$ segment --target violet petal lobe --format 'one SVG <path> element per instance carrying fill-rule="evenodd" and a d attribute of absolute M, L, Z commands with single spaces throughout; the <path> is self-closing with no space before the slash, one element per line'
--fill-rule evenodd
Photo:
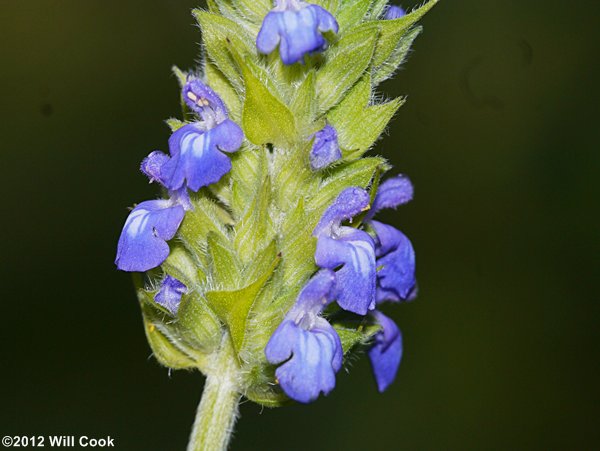
<path fill-rule="evenodd" d="M 395 322 L 377 310 L 373 314 L 382 328 L 375 336 L 375 341 L 368 353 L 379 392 L 385 391 L 394 380 L 402 358 L 403 347 L 402 336 L 400 331 Z"/>
<path fill-rule="evenodd" d="M 166 242 L 174 237 L 183 219 L 186 210 L 180 205 L 174 205 L 166 200 L 153 200 L 140 203 L 133 209 L 127 219 L 118 242 L 117 256 L 115 262 L 119 270 L 131 272 L 143 272 L 158 266 L 169 256 L 169 247 Z"/>

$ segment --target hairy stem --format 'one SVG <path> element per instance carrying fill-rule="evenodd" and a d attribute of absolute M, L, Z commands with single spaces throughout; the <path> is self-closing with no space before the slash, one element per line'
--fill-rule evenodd
<path fill-rule="evenodd" d="M 198 407 L 187 451 L 217 451 L 226 450 L 233 432 L 233 428 L 237 417 L 239 401 L 241 397 L 237 380 L 238 368 L 229 338 L 227 336 L 220 351 L 215 357 L 207 376 L 201 400 Z"/>

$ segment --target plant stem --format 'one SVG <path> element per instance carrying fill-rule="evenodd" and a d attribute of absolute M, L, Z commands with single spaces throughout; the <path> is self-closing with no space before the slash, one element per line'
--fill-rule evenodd
<path fill-rule="evenodd" d="M 217 451 L 226 450 L 233 432 L 233 428 L 237 417 L 239 401 L 241 397 L 237 380 L 238 370 L 236 359 L 233 353 L 232 346 L 227 336 L 224 344 L 215 358 L 207 375 L 200 403 L 198 407 L 187 451 Z"/>

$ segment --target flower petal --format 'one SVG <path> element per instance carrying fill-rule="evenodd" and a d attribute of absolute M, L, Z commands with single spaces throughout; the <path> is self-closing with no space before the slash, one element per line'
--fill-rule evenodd
<path fill-rule="evenodd" d="M 409 178 L 403 175 L 399 175 L 389 179 L 382 183 L 379 188 L 371 209 L 368 213 L 365 219 L 368 220 L 372 218 L 375 214 L 383 209 L 395 208 L 412 200 L 414 192 L 413 186 Z"/>
<path fill-rule="evenodd" d="M 326 167 L 337 160 L 341 159 L 342 155 L 338 142 L 338 137 L 335 128 L 330 125 L 326 125 L 323 129 L 315 133 L 313 144 L 309 157 L 312 170 L 318 170 Z"/>
<path fill-rule="evenodd" d="M 317 18 L 318 26 L 318 30 L 323 33 L 330 31 L 337 34 L 339 27 L 338 23 L 332 14 L 328 11 L 322 7 L 318 5 L 312 5 L 308 6 L 313 10 Z"/>
<path fill-rule="evenodd" d="M 328 269 L 322 269 L 315 274 L 306 284 L 298 296 L 296 303 L 287 316 L 294 317 L 300 313 L 311 313 L 315 315 L 321 313 L 326 306 L 331 302 L 333 294 L 333 290 L 335 283 L 335 273 Z"/>
<path fill-rule="evenodd" d="M 143 272 L 158 266 L 169 256 L 169 247 L 166 242 L 174 237 L 183 219 L 185 212 L 181 205 L 173 205 L 167 200 L 154 200 L 139 203 L 131 212 L 126 221 L 119 240 L 115 263 L 120 270 L 132 272 Z"/>
<path fill-rule="evenodd" d="M 199 114 L 205 120 L 212 119 L 220 123 L 228 117 L 227 109 L 221 98 L 206 84 L 196 78 L 189 78 L 182 90 L 182 96 L 189 108 Z"/>
<path fill-rule="evenodd" d="M 377 267 L 380 268 L 377 274 L 377 302 L 410 300 L 412 295 L 415 291 L 416 282 L 415 275 L 415 253 L 411 242 L 403 233 L 391 226 L 375 221 L 369 222 L 376 233 L 376 245 Z"/>
<path fill-rule="evenodd" d="M 374 344 L 369 351 L 369 356 L 379 392 L 384 392 L 394 380 L 402 357 L 403 347 L 402 336 L 400 331 L 396 324 L 389 318 L 377 310 L 373 314 L 378 322 L 381 326 L 382 330 L 376 334 Z"/>
<path fill-rule="evenodd" d="M 214 128 L 209 131 L 211 138 L 220 151 L 231 153 L 236 152 L 242 145 L 244 138 L 243 132 L 239 125 L 229 119 L 224 121 Z"/>
<path fill-rule="evenodd" d="M 230 120 L 226 120 L 214 128 L 206 131 L 199 123 L 187 124 L 175 132 L 169 139 L 169 144 L 171 159 L 163 165 L 161 172 L 165 185 L 172 190 L 177 190 L 187 183 L 187 187 L 193 191 L 197 191 L 201 188 L 217 182 L 231 169 L 231 161 L 221 151 L 233 152 L 238 149 L 243 138 L 243 134 L 239 126 Z"/>
<path fill-rule="evenodd" d="M 400 18 L 406 15 L 406 13 L 404 9 L 400 6 L 390 5 L 386 11 L 383 19 L 388 20 L 392 20 Z"/>
<path fill-rule="evenodd" d="M 166 308 L 174 314 L 176 314 L 178 310 L 182 295 L 186 293 L 187 289 L 186 285 L 174 277 L 167 275 L 162 282 L 161 287 L 157 294 L 155 296 L 155 301 Z"/>
<path fill-rule="evenodd" d="M 349 227 L 342 227 L 339 235 L 335 238 L 324 235 L 319 236 L 315 256 L 315 261 L 318 266 L 323 268 L 336 269 L 336 301 L 345 310 L 361 315 L 365 314 L 375 307 L 376 281 L 375 248 L 372 238 L 365 232 Z"/>
<path fill-rule="evenodd" d="M 325 9 L 317 5 L 308 4 L 304 2 L 283 2 L 267 14 L 263 22 L 256 41 L 257 48 L 260 53 L 268 54 L 275 50 L 278 44 L 280 56 L 284 64 L 290 65 L 303 60 L 305 54 L 323 50 L 326 46 L 327 42 L 320 33 L 329 31 L 338 32 L 338 24 L 334 17 Z"/>
<path fill-rule="evenodd" d="M 275 50 L 280 41 L 278 12 L 269 12 L 264 19 L 256 41 L 257 48 L 260 53 L 268 54 Z"/>
<path fill-rule="evenodd" d="M 334 230 L 342 221 L 350 219 L 364 211 L 369 207 L 370 195 L 364 189 L 357 187 L 350 187 L 341 192 L 334 202 L 325 212 L 313 232 L 313 236 L 318 236 L 323 234 L 332 235 Z"/>
<path fill-rule="evenodd" d="M 163 184 L 161 177 L 161 170 L 163 165 L 169 161 L 169 156 L 160 151 L 155 151 L 150 153 L 147 157 L 143 159 L 140 166 L 140 170 L 149 178 L 151 183 L 156 181 Z"/>
<path fill-rule="evenodd" d="M 290 398 L 303 403 L 308 403 L 317 399 L 320 393 L 328 394 L 335 386 L 335 374 L 341 368 L 342 358 L 342 349 L 339 337 L 331 325 L 324 319 L 318 317 L 318 327 L 307 331 L 290 320 L 285 320 L 274 333 L 265 350 L 266 356 L 268 361 L 275 364 L 285 361 L 276 371 L 276 375 L 278 382 L 284 391 Z"/>
<path fill-rule="evenodd" d="M 306 403 L 315 400 L 321 392 L 328 394 L 335 386 L 335 375 L 342 365 L 343 353 L 340 339 L 335 330 L 327 321 L 318 315 L 332 300 L 335 275 L 332 271 L 325 269 L 318 272 L 309 280 L 300 293 L 295 304 L 270 339 L 265 349 L 265 354 L 268 361 L 273 364 L 283 363 L 276 371 L 278 382 L 289 397 L 298 401 Z"/>

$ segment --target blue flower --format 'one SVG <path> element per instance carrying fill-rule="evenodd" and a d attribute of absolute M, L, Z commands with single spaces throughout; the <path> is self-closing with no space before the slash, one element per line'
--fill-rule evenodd
<path fill-rule="evenodd" d="M 338 33 L 338 23 L 331 13 L 320 6 L 312 4 L 299 0 L 276 0 L 276 6 L 266 16 L 257 37 L 256 44 L 260 53 L 268 54 L 274 51 L 278 45 L 281 58 L 284 64 L 290 65 L 303 60 L 305 54 L 324 50 L 327 44 L 322 34 L 329 31 Z"/>
<path fill-rule="evenodd" d="M 367 209 L 369 205 L 369 194 L 361 188 L 353 187 L 344 190 L 326 211 L 312 234 L 318 239 L 314 262 L 321 268 L 336 269 L 336 298 L 339 305 L 345 310 L 363 315 L 375 307 L 376 281 L 375 244 L 373 240 L 366 232 L 347 226 L 342 226 L 341 222 L 352 218 Z"/>
<path fill-rule="evenodd" d="M 309 157 L 312 170 L 318 170 L 327 167 L 332 163 L 340 159 L 342 156 L 338 141 L 338 136 L 335 128 L 330 125 L 326 125 L 323 129 L 315 133 L 313 144 Z"/>
<path fill-rule="evenodd" d="M 167 275 L 162 282 L 159 290 L 155 297 L 156 302 L 169 310 L 172 314 L 176 314 L 178 310 L 182 295 L 186 293 L 187 289 L 186 285 L 174 277 Z"/>
<path fill-rule="evenodd" d="M 335 275 L 330 270 L 320 270 L 305 286 L 299 295 L 295 304 L 271 337 L 265 349 L 266 359 L 273 364 L 282 364 L 275 370 L 278 382 L 284 391 L 290 398 L 303 403 L 314 401 L 321 393 L 328 394 L 335 386 L 335 375 L 342 366 L 343 353 L 340 339 L 333 327 L 323 318 L 319 316 L 322 311 L 332 300 Z"/>
<path fill-rule="evenodd" d="M 378 389 L 381 392 L 385 391 L 395 378 L 402 356 L 403 348 L 402 335 L 396 324 L 389 318 L 380 312 L 375 310 L 372 314 L 380 325 L 381 329 L 374 337 L 375 342 L 368 352 Z"/>
<path fill-rule="evenodd" d="M 159 180 L 170 190 L 175 191 L 185 186 L 195 192 L 201 188 L 217 182 L 231 169 L 230 159 L 223 152 L 229 153 L 236 152 L 240 147 L 244 138 L 243 130 L 234 122 L 228 118 L 226 107 L 217 94 L 210 88 L 199 80 L 195 79 L 190 79 L 183 88 L 183 95 L 186 102 L 200 117 L 202 121 L 184 125 L 172 134 L 169 140 L 170 158 L 162 164 L 158 176 Z"/>
<path fill-rule="evenodd" d="M 415 253 L 411 242 L 402 232 L 391 226 L 372 220 L 373 216 L 382 209 L 395 208 L 412 200 L 414 189 L 409 179 L 403 175 L 399 175 L 382 183 L 378 190 L 372 206 L 365 218 L 375 233 L 375 250 L 377 259 L 376 264 L 378 269 L 377 276 L 377 302 L 390 301 L 399 301 L 412 300 L 416 295 L 415 262 Z"/>
<path fill-rule="evenodd" d="M 384 18 L 386 20 L 391 20 L 400 18 L 406 15 L 406 14 L 405 10 L 400 6 L 396 6 L 392 5 L 391 6 L 390 5 L 385 13 Z"/>
<path fill-rule="evenodd" d="M 207 129 L 203 123 L 193 123 L 185 125 L 176 131 L 169 139 L 170 159 L 162 168 L 161 175 L 166 187 L 172 190 L 178 190 L 184 185 L 196 192 L 201 188 L 217 182 L 231 170 L 231 161 L 223 152 L 236 152 L 243 142 L 243 133 L 239 126 L 232 121 L 228 119 L 211 129 Z"/>
<path fill-rule="evenodd" d="M 158 266 L 169 256 L 169 247 L 166 242 L 174 237 L 183 219 L 185 212 L 184 207 L 169 200 L 153 200 L 140 203 L 133 209 L 127 219 L 118 242 L 117 256 L 115 262 L 119 270 L 134 272 L 143 272 Z"/>
<path fill-rule="evenodd" d="M 177 190 L 169 190 L 169 199 L 146 201 L 139 204 L 132 210 L 125 223 L 119 239 L 115 263 L 120 270 L 132 272 L 142 272 L 159 266 L 169 255 L 169 247 L 166 242 L 174 237 L 182 221 L 186 211 L 191 209 L 192 205 L 185 186 Z M 157 182 L 164 185 L 161 175 L 163 166 L 169 161 L 169 157 L 160 151 L 154 151 L 143 160 L 140 166 L 141 171 L 148 176 L 150 182 Z"/>

